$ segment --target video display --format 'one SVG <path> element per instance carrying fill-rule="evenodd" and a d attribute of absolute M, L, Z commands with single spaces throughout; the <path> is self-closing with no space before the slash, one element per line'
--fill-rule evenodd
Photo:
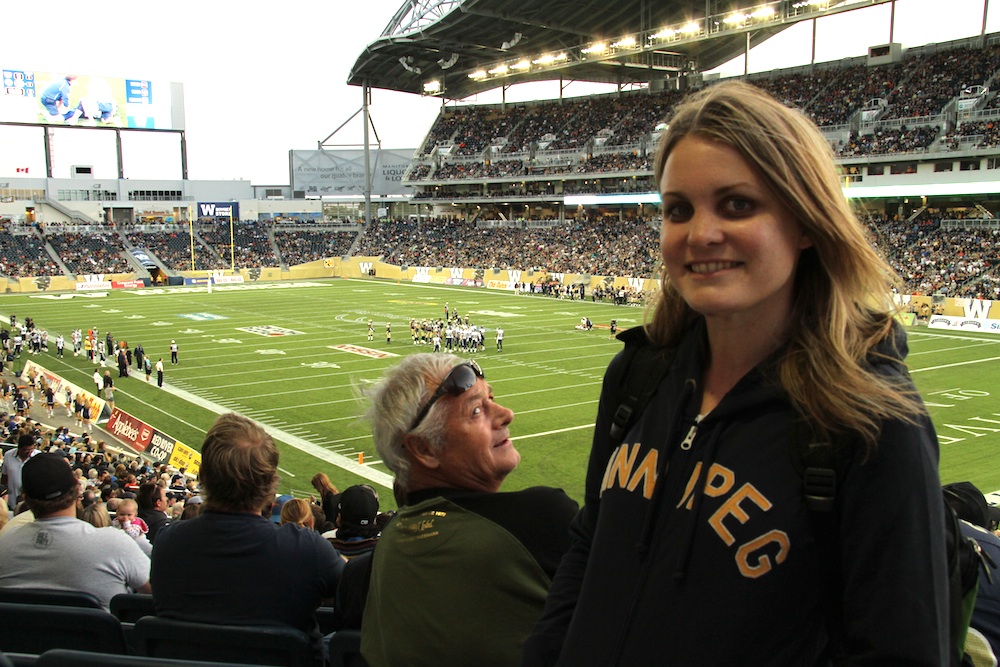
<path fill-rule="evenodd" d="M 183 109 L 177 110 L 173 93 L 180 84 L 142 79 L 125 79 L 72 73 L 6 69 L 2 69 L 2 89 L 0 93 L 0 122 L 6 122 L 74 127 L 113 127 L 139 129 L 174 130 L 183 129 Z M 182 95 L 178 95 L 176 102 L 182 103 Z"/>

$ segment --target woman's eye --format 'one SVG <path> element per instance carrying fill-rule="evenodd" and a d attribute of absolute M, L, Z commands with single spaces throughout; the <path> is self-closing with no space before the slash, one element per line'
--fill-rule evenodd
<path fill-rule="evenodd" d="M 665 218 L 672 222 L 684 222 L 690 219 L 692 212 L 692 207 L 687 203 L 679 202 L 667 206 L 665 210 Z"/>
<path fill-rule="evenodd" d="M 729 213 L 738 215 L 750 213 L 753 209 L 753 202 L 749 199 L 738 197 L 727 199 L 724 205 L 724 209 Z"/>

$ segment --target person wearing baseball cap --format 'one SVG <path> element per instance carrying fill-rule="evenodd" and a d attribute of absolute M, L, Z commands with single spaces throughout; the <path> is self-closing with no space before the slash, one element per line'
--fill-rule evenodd
<path fill-rule="evenodd" d="M 107 528 L 97 528 L 77 518 L 77 507 L 81 493 L 78 481 L 64 458 L 55 454 L 40 453 L 26 461 L 21 472 L 25 500 L 35 519 L 0 539 L 0 588 L 35 588 L 89 592 L 99 599 L 106 610 L 110 610 L 110 600 L 116 594 L 133 592 L 150 593 L 149 577 L 150 561 L 137 544 L 124 532 Z"/>
<path fill-rule="evenodd" d="M 370 485 L 355 485 L 344 490 L 338 498 L 335 522 L 337 528 L 335 536 L 327 538 L 345 559 L 350 560 L 360 555 L 373 551 L 377 543 L 379 531 L 379 526 L 376 520 L 379 508 L 379 501 L 375 491 Z"/>

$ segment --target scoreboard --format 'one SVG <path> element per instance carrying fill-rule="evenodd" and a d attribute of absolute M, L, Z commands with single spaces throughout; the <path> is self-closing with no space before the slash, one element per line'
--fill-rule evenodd
<path fill-rule="evenodd" d="M 184 130 L 183 92 L 182 84 L 162 80 L 103 77 L 83 74 L 45 72 L 20 69 L 3 68 L 0 92 L 0 122 L 11 123 L 73 127 L 111 127 L 156 130 Z"/>

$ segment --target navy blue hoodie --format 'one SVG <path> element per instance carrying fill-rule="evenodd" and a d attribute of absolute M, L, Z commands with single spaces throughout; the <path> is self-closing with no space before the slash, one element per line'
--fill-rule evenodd
<path fill-rule="evenodd" d="M 606 374 L 587 477 L 585 504 L 572 526 L 573 545 L 562 561 L 548 597 L 544 615 L 525 647 L 525 665 L 801 665 L 840 664 L 936 666 L 947 664 L 947 586 L 943 514 L 937 470 L 938 444 L 931 422 L 924 414 L 916 425 L 894 420 L 883 424 L 876 452 L 866 460 L 857 446 L 838 489 L 836 511 L 820 520 L 804 503 L 802 477 L 793 460 L 795 410 L 776 378 L 775 355 L 747 374 L 705 418 L 696 423 L 706 346 L 704 326 L 701 322 L 681 342 L 667 374 L 640 419 L 616 448 L 608 435 L 614 408 L 606 398 L 621 381 L 623 354 L 615 358 Z M 905 335 L 899 328 L 878 350 L 892 359 L 871 359 L 878 372 L 913 386 L 901 361 L 906 351 Z"/>

